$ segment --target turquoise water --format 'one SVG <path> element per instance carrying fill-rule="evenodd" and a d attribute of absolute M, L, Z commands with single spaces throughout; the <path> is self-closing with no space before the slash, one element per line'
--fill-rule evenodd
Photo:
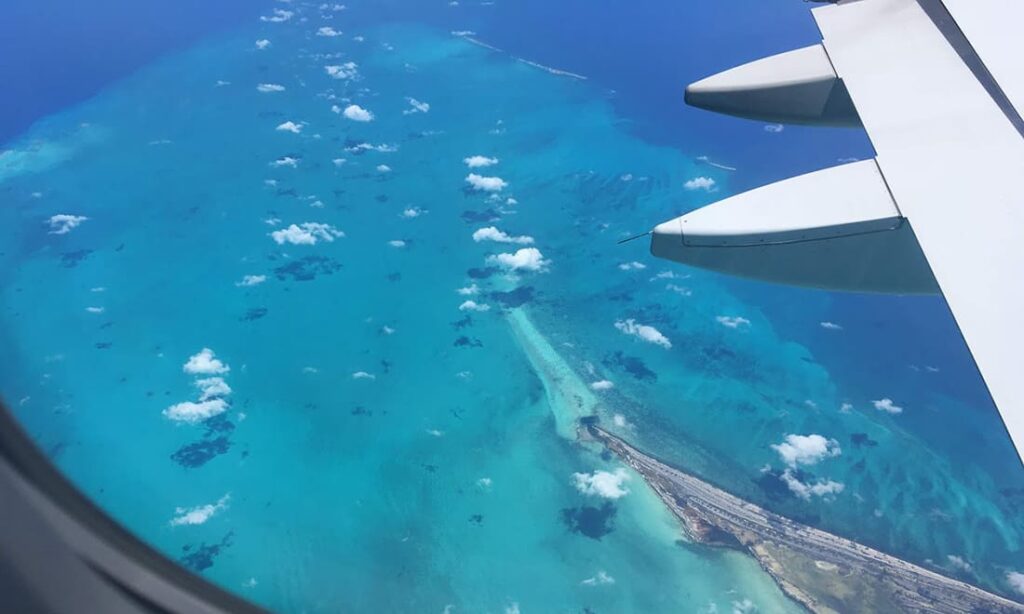
<path fill-rule="evenodd" d="M 616 240 L 728 193 L 734 173 L 701 162 L 702 145 L 676 149 L 648 144 L 633 133 L 600 87 L 588 80 L 557 74 L 435 28 L 407 23 L 377 23 L 336 37 L 320 36 L 301 10 L 291 21 L 255 25 L 164 58 L 74 108 L 41 121 L 1 156 L 0 337 L 8 351 L 0 377 L 2 395 L 61 468 L 116 517 L 183 564 L 266 606 L 285 611 L 687 611 L 756 607 L 769 612 L 796 611 L 751 558 L 681 543 L 678 526 L 635 475 L 618 484 L 629 493 L 613 498 L 580 487 L 574 474 L 617 471 L 617 464 L 566 436 L 564 405 L 552 401 L 508 318 L 525 316 L 580 382 L 612 382 L 591 392 L 603 419 L 637 445 L 759 504 L 1008 594 L 1007 572 L 1022 569 L 1024 475 L 974 372 L 959 375 L 963 395 L 934 383 L 947 365 L 920 364 L 877 381 L 875 367 L 843 364 L 844 343 L 891 353 L 891 338 L 843 319 L 841 329 L 820 327 L 857 299 L 809 291 L 771 288 L 653 261 L 640 241 L 616 247 Z M 776 448 L 789 433 L 834 438 L 842 453 L 788 468 Z M 197 379 L 220 376 L 232 391 L 204 408 L 225 411 L 204 422 L 174 421 L 164 414 L 175 404 L 201 402 Z M 957 343 L 953 324 L 936 299 L 913 299 L 930 317 L 928 332 Z M 540 270 L 507 271 L 494 256 L 538 248 Z M 907 300 L 878 298 L 872 305 L 874 319 L 898 328 Z M 322 224 L 315 244 L 278 243 L 273 233 L 307 223 Z M 182 367 L 206 347 L 225 365 L 190 374 Z M 530 243 L 474 242 L 473 231 L 492 226 Z M 62 235 L 48 221 L 59 213 L 87 218 Z M 501 191 L 473 190 L 469 174 L 503 179 Z M 625 331 L 653 325 L 668 342 L 649 343 Z M 801 498 L 796 489 L 832 482 L 843 490 Z M 375 118 L 361 123 L 335 112 L 353 104 Z M 685 188 L 698 175 L 716 180 L 715 192 Z M 890 415 L 870 403 L 888 396 L 905 411 Z M 496 157 L 493 166 L 467 169 L 465 157 Z M 283 91 L 258 92 L 257 84 L 282 85 Z M 956 569 L 950 555 L 971 563 Z"/>

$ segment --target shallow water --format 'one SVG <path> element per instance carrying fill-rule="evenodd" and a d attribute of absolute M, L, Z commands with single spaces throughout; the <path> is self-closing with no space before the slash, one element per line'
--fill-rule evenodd
<path fill-rule="evenodd" d="M 156 62 L 83 104 L 41 121 L 0 159 L 2 223 L 0 338 L 10 352 L 0 373 L 0 392 L 63 470 L 131 529 L 206 576 L 271 608 L 287 611 L 477 611 L 675 611 L 754 606 L 769 612 L 796 610 L 749 557 L 680 543 L 679 527 L 635 475 L 625 478 L 619 498 L 583 492 L 573 474 L 617 470 L 616 464 L 572 440 L 572 417 L 590 409 L 640 447 L 759 504 L 1007 594 L 1006 572 L 1020 569 L 1024 475 L 940 300 L 855 297 L 765 286 L 653 261 L 640 241 L 616 247 L 615 241 L 729 192 L 735 174 L 700 162 L 702 142 L 683 150 L 654 145 L 636 135 L 597 83 L 552 73 L 431 26 L 379 21 L 337 37 L 315 36 L 319 11 L 297 6 L 299 18 L 242 28 Z M 174 422 L 162 413 L 174 404 L 200 400 L 197 378 L 182 366 L 205 347 L 226 365 L 227 411 L 204 423 Z M 492 225 L 512 236 L 530 236 L 546 262 L 539 271 L 509 271 L 490 257 L 528 246 L 473 240 L 473 231 Z M 775 448 L 788 434 L 813 434 L 835 439 L 842 453 L 789 469 Z M 308 222 L 331 225 L 315 245 L 277 243 L 271 233 Z M 496 193 L 471 189 L 466 175 L 500 176 L 508 185 Z M 88 217 L 66 234 L 53 234 L 47 220 L 57 213 Z M 842 490 L 801 499 L 789 478 L 802 485 L 842 483 Z M 372 111 L 374 122 L 354 122 L 331 110 L 353 104 Z M 667 341 L 652 344 L 630 334 L 629 323 L 655 327 Z M 185 510 L 212 505 L 202 524 L 173 523 Z M 714 193 L 684 189 L 696 175 L 715 179 Z M 501 160 L 491 167 L 468 169 L 463 160 L 476 154 Z M 351 78 L 333 79 L 324 68 L 356 62 Z M 904 411 L 890 415 L 871 404 L 888 396 Z M 614 387 L 589 391 L 585 385 L 604 379 Z M 301 126 L 297 133 L 274 129 L 287 121 Z M 282 85 L 283 91 L 259 92 L 259 83 Z"/>

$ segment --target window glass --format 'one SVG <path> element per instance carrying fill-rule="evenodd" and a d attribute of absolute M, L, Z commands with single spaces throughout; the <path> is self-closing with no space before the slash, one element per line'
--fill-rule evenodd
<path fill-rule="evenodd" d="M 721 520 L 748 502 L 764 511 L 892 555 L 879 568 L 910 564 L 1018 601 L 1024 591 L 1024 471 L 942 296 L 840 293 L 745 280 L 653 258 L 647 237 L 616 244 L 687 211 L 774 181 L 874 155 L 864 131 L 764 124 L 687 108 L 681 98 L 686 84 L 729 67 L 821 40 L 805 3 L 555 2 L 297 1 L 248 5 L 126 3 L 44 16 L 36 3 L 18 1 L 2 30 L 18 65 L 0 65 L 11 86 L 0 154 L 0 344 L 0 396 L 55 463 L 115 518 L 187 568 L 270 609 L 285 611 L 555 612 L 802 611 L 790 582 L 821 603 L 849 610 L 851 593 L 886 611 L 886 581 L 849 574 L 843 548 L 817 559 L 805 535 L 772 550 L 762 529 Z M 659 497 L 669 465 L 688 475 L 694 508 Z M 946 600 L 912 572 L 910 586 Z"/>

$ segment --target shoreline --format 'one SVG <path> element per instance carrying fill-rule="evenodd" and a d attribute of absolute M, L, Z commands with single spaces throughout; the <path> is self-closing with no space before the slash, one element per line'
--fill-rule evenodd
<path fill-rule="evenodd" d="M 789 598 L 813 613 L 911 611 L 962 613 L 977 612 L 1024 612 L 1024 605 L 828 532 L 804 525 L 750 503 L 646 454 L 598 426 L 598 398 L 536 328 L 523 308 L 508 310 L 506 317 L 517 341 L 543 385 L 560 436 L 582 444 L 588 441 L 599 443 L 637 473 L 679 521 L 682 530 L 692 541 L 709 547 L 736 549 L 751 555 Z"/>

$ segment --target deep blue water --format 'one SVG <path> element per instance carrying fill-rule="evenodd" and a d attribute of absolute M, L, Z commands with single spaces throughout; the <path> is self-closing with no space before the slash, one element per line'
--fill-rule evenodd
<path fill-rule="evenodd" d="M 1021 569 L 1023 474 L 944 303 L 939 298 L 840 295 L 743 281 L 654 261 L 640 241 L 616 247 L 615 240 L 737 191 L 872 152 L 860 131 L 786 128 L 781 132 L 684 107 L 683 84 L 736 63 L 817 41 L 806 3 L 563 2 L 429 3 L 358 1 L 339 12 L 299 3 L 221 5 L 136 3 L 44 10 L 26 1 L 11 8 L 0 41 L 25 61 L 0 65 L 0 77 L 10 84 L 0 125 L 0 228 L 0 339 L 10 354 L 0 373 L 0 392 L 59 465 L 114 515 L 184 564 L 270 607 L 291 611 L 516 611 L 574 610 L 597 604 L 616 611 L 725 610 L 748 599 L 766 612 L 793 608 L 750 558 L 678 545 L 678 526 L 634 476 L 621 497 L 587 491 L 575 476 L 621 468 L 565 437 L 561 424 L 574 410 L 548 395 L 530 348 L 547 347 L 566 394 L 594 396 L 602 418 L 640 446 L 757 503 L 1007 594 L 1007 572 Z M 488 226 L 531 239 L 548 263 L 539 271 L 505 272 L 493 257 L 526 245 L 474 241 L 472 233 Z M 172 406 L 201 399 L 203 377 L 221 377 L 232 390 L 204 423 L 175 421 Z M 777 448 L 789 434 L 833 438 L 840 453 L 789 467 Z M 323 224 L 316 245 L 275 241 L 273 233 L 307 222 Z M 206 347 L 231 368 L 189 374 L 185 366 Z M 657 328 L 671 348 L 628 335 L 629 321 Z M 474 191 L 468 173 L 499 177 L 507 184 L 499 192 Z M 331 110 L 353 104 L 372 111 L 374 122 L 354 122 Z M 684 182 L 699 175 L 715 178 L 717 192 L 687 191 Z M 49 218 L 63 214 L 88 217 L 62 235 Z M 467 170 L 464 157 L 497 157 L 494 166 Z M 586 76 L 582 81 L 525 64 L 520 58 Z M 280 24 L 257 20 L 275 9 L 294 13 Z M 468 30 L 499 53 L 450 34 Z M 904 409 L 896 415 L 874 408 L 883 397 Z M 737 168 L 731 172 L 700 163 L 698 155 Z M 333 80 L 324 66 L 340 66 L 351 75 Z M 822 486 L 822 494 L 801 497 L 798 486 Z M 606 380 L 615 387 L 590 391 L 586 384 Z M 53 36 L 82 53 L 58 50 Z M 326 25 L 343 34 L 315 36 Z M 745 318 L 730 328 L 717 318 Z"/>

